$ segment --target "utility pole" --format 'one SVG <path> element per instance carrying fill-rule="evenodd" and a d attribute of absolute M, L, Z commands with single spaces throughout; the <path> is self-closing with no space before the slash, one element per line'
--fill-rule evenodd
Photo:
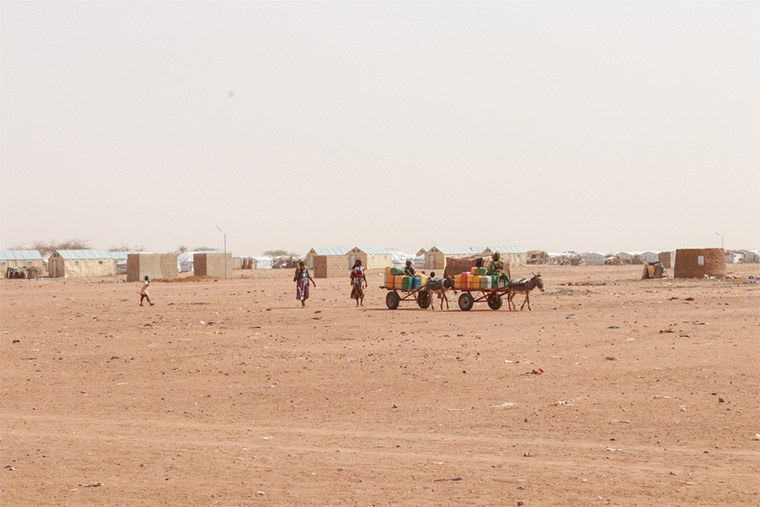
<path fill-rule="evenodd" d="M 226 246 L 226 233 L 218 226 L 215 227 L 223 234 L 224 240 L 224 268 L 225 266 L 224 275 L 225 280 L 227 277 L 227 267 Z"/>

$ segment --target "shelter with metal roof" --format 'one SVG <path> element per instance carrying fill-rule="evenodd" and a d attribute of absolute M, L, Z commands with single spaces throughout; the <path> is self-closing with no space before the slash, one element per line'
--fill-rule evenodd
<path fill-rule="evenodd" d="M 511 265 L 523 265 L 527 264 L 527 252 L 522 248 L 518 246 L 488 246 L 484 247 L 473 247 L 473 252 L 485 256 L 490 256 L 499 251 L 502 261 L 507 262 Z"/>
<path fill-rule="evenodd" d="M 43 258 L 38 250 L 0 250 L 0 267 L 2 267 L 3 274 L 7 268 L 36 267 L 42 271 L 44 264 Z"/>
<path fill-rule="evenodd" d="M 445 268 L 447 257 L 452 258 L 464 258 L 477 254 L 470 247 L 462 246 L 433 246 L 424 253 L 425 257 L 425 269 L 437 269 L 443 271 Z"/>
<path fill-rule="evenodd" d="M 315 247 L 309 250 L 305 257 L 306 259 L 306 264 L 310 269 L 314 269 L 315 257 L 319 256 L 332 257 L 345 257 L 347 253 L 351 250 L 351 247 L 341 246 L 332 246 L 328 247 Z"/>
<path fill-rule="evenodd" d="M 48 260 L 48 271 L 50 277 L 70 277 L 93 276 L 106 276 L 116 274 L 116 261 L 108 251 L 100 249 L 78 249 L 74 250 L 55 250 Z"/>
<path fill-rule="evenodd" d="M 392 267 L 393 263 L 393 251 L 385 247 L 371 246 L 356 246 L 347 253 L 349 270 L 352 267 L 357 259 L 361 260 L 363 266 L 367 269 L 382 269 L 386 267 Z"/>

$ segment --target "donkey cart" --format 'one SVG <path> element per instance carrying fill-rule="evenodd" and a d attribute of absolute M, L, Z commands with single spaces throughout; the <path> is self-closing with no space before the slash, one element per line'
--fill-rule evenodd
<path fill-rule="evenodd" d="M 385 299 L 388 309 L 393 310 L 397 309 L 401 301 L 407 301 L 412 300 L 416 302 L 421 309 L 426 309 L 430 306 L 432 302 L 429 291 L 424 288 L 407 290 L 392 287 L 380 286 L 381 289 L 387 289 L 388 291 Z"/>
<path fill-rule="evenodd" d="M 508 292 L 508 287 L 500 287 L 493 289 L 455 289 L 463 293 L 459 297 L 458 302 L 459 308 L 463 311 L 468 311 L 472 309 L 474 303 L 486 301 L 492 310 L 498 310 L 502 307 L 504 298 L 502 296 L 506 297 Z"/>
<path fill-rule="evenodd" d="M 487 301 L 489 308 L 496 311 L 502 307 L 504 299 L 502 296 L 506 296 L 508 288 L 504 287 L 495 289 L 456 289 L 462 293 L 458 300 L 459 308 L 464 311 L 469 311 L 473 306 L 475 302 Z M 428 309 L 432 303 L 431 293 L 424 287 L 419 289 L 407 290 L 390 287 L 382 286 L 379 288 L 388 290 L 385 300 L 388 309 L 394 310 L 398 308 L 401 301 L 415 301 L 421 309 Z"/>

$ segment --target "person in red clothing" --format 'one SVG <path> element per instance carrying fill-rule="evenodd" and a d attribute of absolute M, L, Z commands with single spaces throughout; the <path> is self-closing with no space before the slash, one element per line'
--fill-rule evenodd
<path fill-rule="evenodd" d="M 309 297 L 309 282 L 311 281 L 315 288 L 317 287 L 315 282 L 311 277 L 308 267 L 305 266 L 304 261 L 300 260 L 298 263 L 294 277 L 294 281 L 297 285 L 297 291 L 296 298 L 301 301 L 302 307 L 305 306 L 305 302 Z"/>

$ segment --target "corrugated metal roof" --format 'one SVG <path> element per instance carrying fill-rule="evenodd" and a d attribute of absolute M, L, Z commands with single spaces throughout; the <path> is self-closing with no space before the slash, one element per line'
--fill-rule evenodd
<path fill-rule="evenodd" d="M 111 256 L 110 257 L 116 260 L 126 260 L 129 254 L 136 254 L 147 253 L 149 252 L 139 251 L 110 251 L 107 253 Z"/>
<path fill-rule="evenodd" d="M 520 247 L 516 246 L 488 246 L 493 252 L 499 251 L 500 253 L 515 254 L 522 254 L 526 253 L 525 250 Z"/>
<path fill-rule="evenodd" d="M 443 254 L 454 255 L 470 255 L 475 253 L 470 247 L 456 246 L 437 246 L 438 250 L 440 250 Z"/>
<path fill-rule="evenodd" d="M 383 247 L 373 246 L 358 246 L 354 247 L 359 249 L 365 253 L 371 255 L 390 255 L 392 254 L 391 250 Z"/>
<path fill-rule="evenodd" d="M 38 250 L 0 250 L 0 259 L 5 260 L 42 260 L 42 256 Z"/>
<path fill-rule="evenodd" d="M 76 260 L 99 259 L 112 259 L 108 251 L 101 249 L 78 249 L 76 250 L 57 250 L 58 254 L 65 260 Z"/>
<path fill-rule="evenodd" d="M 314 247 L 313 249 L 316 255 L 335 256 L 342 256 L 347 254 L 351 249 L 351 247 L 339 246 L 332 247 Z"/>

